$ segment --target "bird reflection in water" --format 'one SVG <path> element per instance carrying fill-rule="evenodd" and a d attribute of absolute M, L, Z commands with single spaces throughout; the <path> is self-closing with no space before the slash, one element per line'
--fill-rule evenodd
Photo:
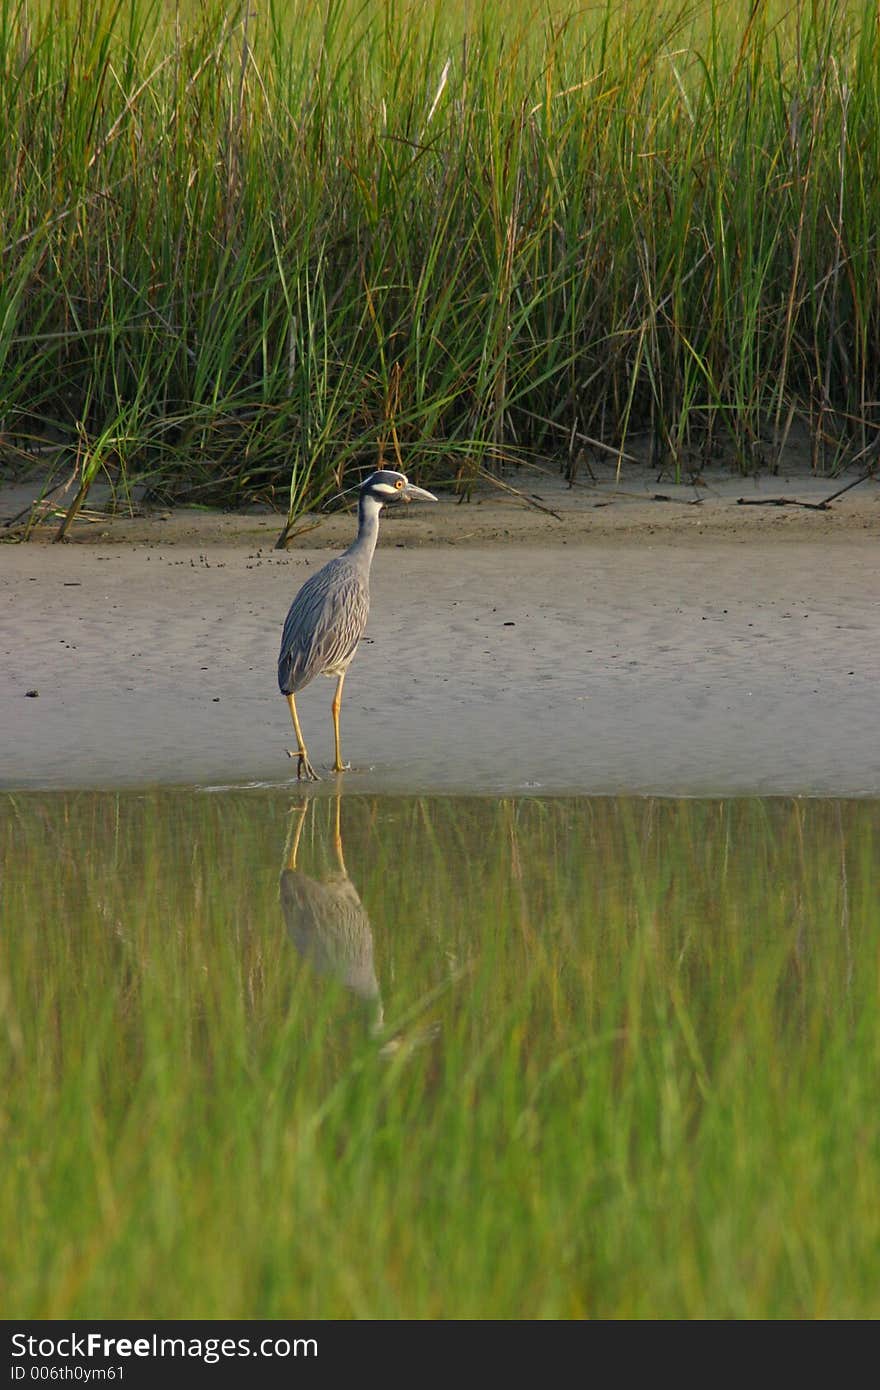
<path fill-rule="evenodd" d="M 333 833 L 333 857 L 336 866 L 320 878 L 309 876 L 296 867 L 305 823 L 311 812 L 312 824 L 320 806 L 327 806 L 324 798 L 310 798 L 295 810 L 285 851 L 286 861 L 280 877 L 280 899 L 287 929 L 296 950 L 318 974 L 335 980 L 363 1001 L 370 1014 L 370 1033 L 375 1038 L 383 1034 L 384 1008 L 374 963 L 373 936 L 369 918 L 345 866 L 341 830 L 341 794 L 334 798 Z M 439 1034 L 439 1023 L 422 1021 L 390 1034 L 380 1046 L 380 1055 L 386 1058 L 424 1046 Z"/>
<path fill-rule="evenodd" d="M 280 897 L 287 930 L 299 955 L 308 961 L 318 974 L 334 979 L 371 1007 L 371 1031 L 375 1034 L 381 1030 L 384 1019 L 382 1000 L 374 964 L 372 931 L 369 918 L 345 866 L 341 833 L 341 796 L 335 796 L 333 844 L 336 866 L 321 879 L 311 877 L 296 867 L 304 824 L 311 809 L 313 817 L 316 799 L 310 798 L 295 813 L 286 849 L 286 864 L 280 879 Z"/>

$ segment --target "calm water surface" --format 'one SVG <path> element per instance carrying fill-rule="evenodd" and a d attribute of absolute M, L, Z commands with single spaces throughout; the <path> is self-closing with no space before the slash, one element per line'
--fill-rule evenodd
<path fill-rule="evenodd" d="M 7 1102 L 0 1187 L 10 1315 L 407 1316 L 770 1315 L 880 1312 L 880 1149 L 877 1120 L 880 803 L 866 801 L 375 798 L 230 790 L 4 795 L 0 803 L 0 1026 Z M 367 1241 L 375 1278 L 361 1265 Z"/>

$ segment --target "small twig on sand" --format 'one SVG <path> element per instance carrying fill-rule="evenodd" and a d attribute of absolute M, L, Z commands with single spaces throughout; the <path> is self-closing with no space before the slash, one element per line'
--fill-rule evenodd
<path fill-rule="evenodd" d="M 701 505 L 704 499 L 698 496 L 693 498 L 674 498 L 664 494 L 653 494 L 649 500 L 662 502 L 677 503 L 680 505 Z"/>
<path fill-rule="evenodd" d="M 738 505 L 766 506 L 780 507 L 785 506 L 794 506 L 817 510 L 825 510 L 828 505 L 826 501 L 821 501 L 816 503 L 802 501 L 798 499 L 781 497 L 769 498 L 741 498 L 737 499 Z"/>
<path fill-rule="evenodd" d="M 804 508 L 816 510 L 825 510 L 829 508 L 831 503 L 850 490 L 874 475 L 877 466 L 875 462 L 860 476 L 835 492 L 818 502 L 810 502 L 792 498 L 738 498 L 738 505 L 773 506 L 798 506 Z"/>

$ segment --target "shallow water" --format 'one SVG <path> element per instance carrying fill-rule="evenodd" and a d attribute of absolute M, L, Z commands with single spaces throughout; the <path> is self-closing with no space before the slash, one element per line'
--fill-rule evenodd
<path fill-rule="evenodd" d="M 404 798 L 227 790 L 5 795 L 0 802 L 0 1019 L 7 1102 L 0 1203 L 12 1316 L 525 1316 L 875 1313 L 880 1148 L 874 1096 L 877 1082 L 880 804 L 872 801 Z M 752 1221 L 765 1227 L 761 1254 L 751 1248 Z M 375 1278 L 360 1267 L 367 1241 Z"/>

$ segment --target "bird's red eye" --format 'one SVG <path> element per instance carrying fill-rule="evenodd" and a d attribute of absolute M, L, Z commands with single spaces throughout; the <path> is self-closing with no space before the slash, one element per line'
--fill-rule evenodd
<path fill-rule="evenodd" d="M 395 486 L 398 490 L 402 489 L 404 485 L 403 479 L 396 480 Z"/>

